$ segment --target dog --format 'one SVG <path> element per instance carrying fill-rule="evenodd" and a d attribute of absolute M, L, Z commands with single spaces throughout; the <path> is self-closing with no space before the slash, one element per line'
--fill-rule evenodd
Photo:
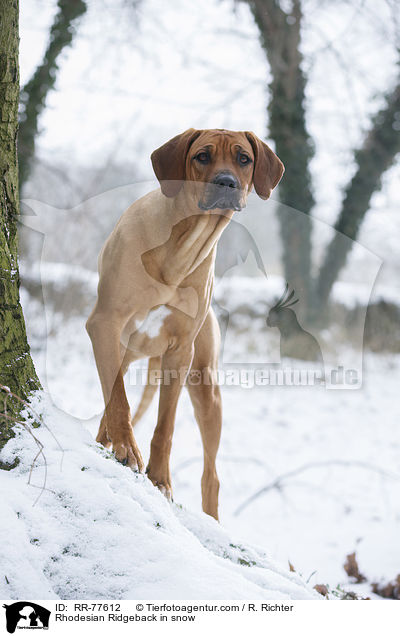
<path fill-rule="evenodd" d="M 131 205 L 121 217 L 99 254 L 99 280 L 97 301 L 86 325 L 92 344 L 103 393 L 105 408 L 96 440 L 106 447 L 112 447 L 117 459 L 134 470 L 143 471 L 144 463 L 134 437 L 129 406 L 124 387 L 123 377 L 132 361 L 149 357 L 149 371 L 159 370 L 161 378 L 158 417 L 151 445 L 147 476 L 171 500 L 172 494 L 169 460 L 177 405 L 182 387 L 190 371 L 202 370 L 201 382 L 187 382 L 204 449 L 204 468 L 201 483 L 203 511 L 218 520 L 218 498 L 219 484 L 215 463 L 221 434 L 222 412 L 220 390 L 215 380 L 220 340 L 218 323 L 211 306 L 215 257 L 218 239 L 234 214 L 245 206 L 248 193 L 253 188 L 262 199 L 267 199 L 280 180 L 284 171 L 283 164 L 271 149 L 251 132 L 234 132 L 222 129 L 208 130 L 189 129 L 165 143 L 151 154 L 152 165 L 160 186 Z M 133 424 L 144 411 L 157 387 L 151 386 L 142 400 Z"/>

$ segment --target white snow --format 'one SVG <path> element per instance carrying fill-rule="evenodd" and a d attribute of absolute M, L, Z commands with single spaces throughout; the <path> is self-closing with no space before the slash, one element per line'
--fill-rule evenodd
<path fill-rule="evenodd" d="M 49 397 L 39 394 L 34 407 L 42 412 L 50 430 L 42 427 L 33 430 L 43 445 L 47 468 L 46 477 L 43 457 L 39 458 L 33 472 L 31 484 L 27 483 L 33 459 L 37 451 L 34 440 L 23 427 L 1 452 L 1 460 L 10 461 L 17 455 L 21 460 L 19 466 L 10 472 L 0 471 L 0 486 L 2 502 L 2 523 L 0 527 L 1 560 L 0 597 L 4 599 L 50 599 L 59 598 L 126 599 L 135 598 L 168 599 L 228 599 L 243 598 L 266 599 L 306 599 L 319 598 L 299 576 L 276 564 L 264 549 L 251 547 L 238 541 L 213 519 L 199 512 L 191 512 L 176 504 L 170 504 L 144 475 L 136 474 L 116 462 L 110 453 L 95 443 L 80 421 L 64 414 L 53 405 Z"/>
<path fill-rule="evenodd" d="M 37 588 L 42 598 L 55 593 L 97 596 L 97 578 L 102 582 L 104 595 L 171 595 L 175 593 L 201 595 L 206 582 L 187 574 L 192 565 L 183 536 L 197 545 L 196 559 L 206 559 L 208 568 L 232 570 L 228 559 L 220 559 L 225 549 L 230 554 L 230 543 L 245 546 L 246 554 L 254 554 L 248 545 L 259 545 L 256 551 L 285 565 L 289 559 L 307 582 L 351 587 L 343 568 L 346 555 L 355 550 L 361 571 L 372 581 L 393 580 L 399 572 L 400 474 L 400 442 L 398 388 L 400 381 L 400 356 L 365 353 L 362 387 L 356 390 L 328 391 L 322 387 L 270 386 L 222 386 L 224 417 L 221 444 L 217 460 L 220 483 L 220 527 L 201 513 L 200 491 L 202 444 L 188 395 L 184 389 L 178 407 L 171 459 L 172 481 L 176 505 L 171 508 L 145 478 L 138 477 L 109 458 L 94 442 L 103 406 L 101 392 L 90 343 L 84 327 L 86 315 L 54 320 L 51 306 L 47 307 L 47 322 L 53 326 L 43 345 L 40 316 L 37 303 L 24 291 L 23 298 L 30 340 L 35 343 L 34 359 L 42 381 L 51 396 L 53 407 L 46 401 L 47 422 L 65 449 L 64 464 L 60 472 L 60 451 L 44 429 L 35 431 L 44 442 L 49 468 L 47 487 L 59 494 L 44 492 L 35 507 L 31 507 L 39 491 L 26 485 L 30 464 L 36 451 L 30 438 L 23 434 L 7 446 L 1 457 L 11 456 L 13 449 L 23 458 L 21 467 L 9 473 L 0 472 L 5 517 L 2 560 L 7 562 L 14 578 L 15 592 L 1 589 L 1 594 L 21 596 Z M 256 595 L 251 577 L 258 575 L 269 590 L 256 592 L 273 596 L 283 590 L 272 586 L 269 569 L 233 566 L 235 584 L 213 575 L 204 593 L 220 598 L 244 594 Z M 245 300 L 251 306 L 272 302 L 282 289 L 282 279 L 270 277 L 266 280 L 236 279 L 230 310 L 233 314 Z M 270 351 L 276 334 L 255 318 L 242 324 L 238 321 L 232 359 L 239 351 L 260 351 L 263 338 Z M 157 398 L 134 432 L 146 463 L 157 416 Z M 143 390 L 134 372 L 126 375 L 127 395 L 133 411 Z M 238 508 L 268 483 L 272 486 L 238 514 Z M 340 360 L 351 365 L 355 354 L 351 348 L 340 349 Z M 160 556 L 158 541 L 171 546 L 174 565 L 169 562 L 168 550 Z M 232 280 L 223 279 L 220 297 L 229 297 Z M 369 583 L 352 587 L 357 592 L 371 596 Z M 34 469 L 34 483 L 41 487 L 44 469 Z M 153 521 L 162 523 L 168 530 L 153 536 Z M 144 517 L 149 509 L 155 511 L 147 526 Z M 385 290 L 377 288 L 373 297 L 387 296 Z M 136 558 L 141 567 L 133 576 Z M 132 368 L 143 369 L 143 360 Z M 25 559 L 30 564 L 20 570 Z M 167 561 L 171 579 L 166 576 Z M 16 512 L 23 513 L 17 523 Z"/>

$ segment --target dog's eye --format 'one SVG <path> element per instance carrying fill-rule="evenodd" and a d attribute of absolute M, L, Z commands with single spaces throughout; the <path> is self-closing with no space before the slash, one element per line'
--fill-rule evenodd
<path fill-rule="evenodd" d="M 241 165 L 245 165 L 249 163 L 250 163 L 251 160 L 249 156 L 243 153 L 239 153 L 238 157 L 238 161 Z"/>
<path fill-rule="evenodd" d="M 201 152 L 194 158 L 197 160 L 201 163 L 208 163 L 210 158 L 209 154 L 206 152 Z"/>

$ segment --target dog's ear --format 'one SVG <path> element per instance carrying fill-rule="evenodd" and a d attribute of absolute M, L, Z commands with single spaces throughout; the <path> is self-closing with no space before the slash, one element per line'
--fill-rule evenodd
<path fill-rule="evenodd" d="M 160 183 L 163 194 L 168 197 L 172 197 L 176 196 L 182 187 L 182 183 L 185 177 L 185 166 L 187 153 L 191 145 L 202 131 L 191 128 L 170 140 L 152 153 L 151 158 L 154 171 L 157 178 Z"/>
<path fill-rule="evenodd" d="M 265 199 L 269 198 L 273 189 L 277 186 L 284 172 L 284 165 L 274 152 L 270 149 L 268 145 L 262 141 L 252 132 L 244 132 L 247 138 L 252 146 L 255 158 L 253 181 L 256 192 L 260 198 Z"/>

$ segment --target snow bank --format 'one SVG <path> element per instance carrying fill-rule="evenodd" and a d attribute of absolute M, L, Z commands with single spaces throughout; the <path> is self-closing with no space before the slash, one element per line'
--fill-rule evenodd
<path fill-rule="evenodd" d="M 81 599 L 125 599 L 136 598 L 167 599 L 307 599 L 320 598 L 299 576 L 276 564 L 262 550 L 237 543 L 218 523 L 206 515 L 189 512 L 177 504 L 170 504 L 145 476 L 135 474 L 115 461 L 110 453 L 96 444 L 81 422 L 57 410 L 45 395 L 40 394 L 34 402 L 48 424 L 32 431 L 43 444 L 47 467 L 45 490 L 41 490 L 45 477 L 45 461 L 40 456 L 32 474 L 31 485 L 27 483 L 37 446 L 27 430 L 22 427 L 1 452 L 1 461 L 11 461 L 17 455 L 20 459 L 19 467 L 9 472 L 0 471 L 0 488 L 2 496 L 2 523 L 0 528 L 1 558 L 0 597 L 4 599 Z"/>
<path fill-rule="evenodd" d="M 215 297 L 220 304 L 232 312 L 236 311 L 242 307 L 250 307 L 254 313 L 263 313 L 266 307 L 272 307 L 284 292 L 286 281 L 282 276 L 269 274 L 267 279 L 261 276 L 227 276 L 216 280 Z M 367 284 L 340 280 L 335 282 L 332 291 L 332 301 L 351 309 L 358 305 L 366 307 L 371 303 L 376 303 L 382 301 L 399 305 L 400 299 L 399 287 L 379 285 L 376 289 Z"/>

